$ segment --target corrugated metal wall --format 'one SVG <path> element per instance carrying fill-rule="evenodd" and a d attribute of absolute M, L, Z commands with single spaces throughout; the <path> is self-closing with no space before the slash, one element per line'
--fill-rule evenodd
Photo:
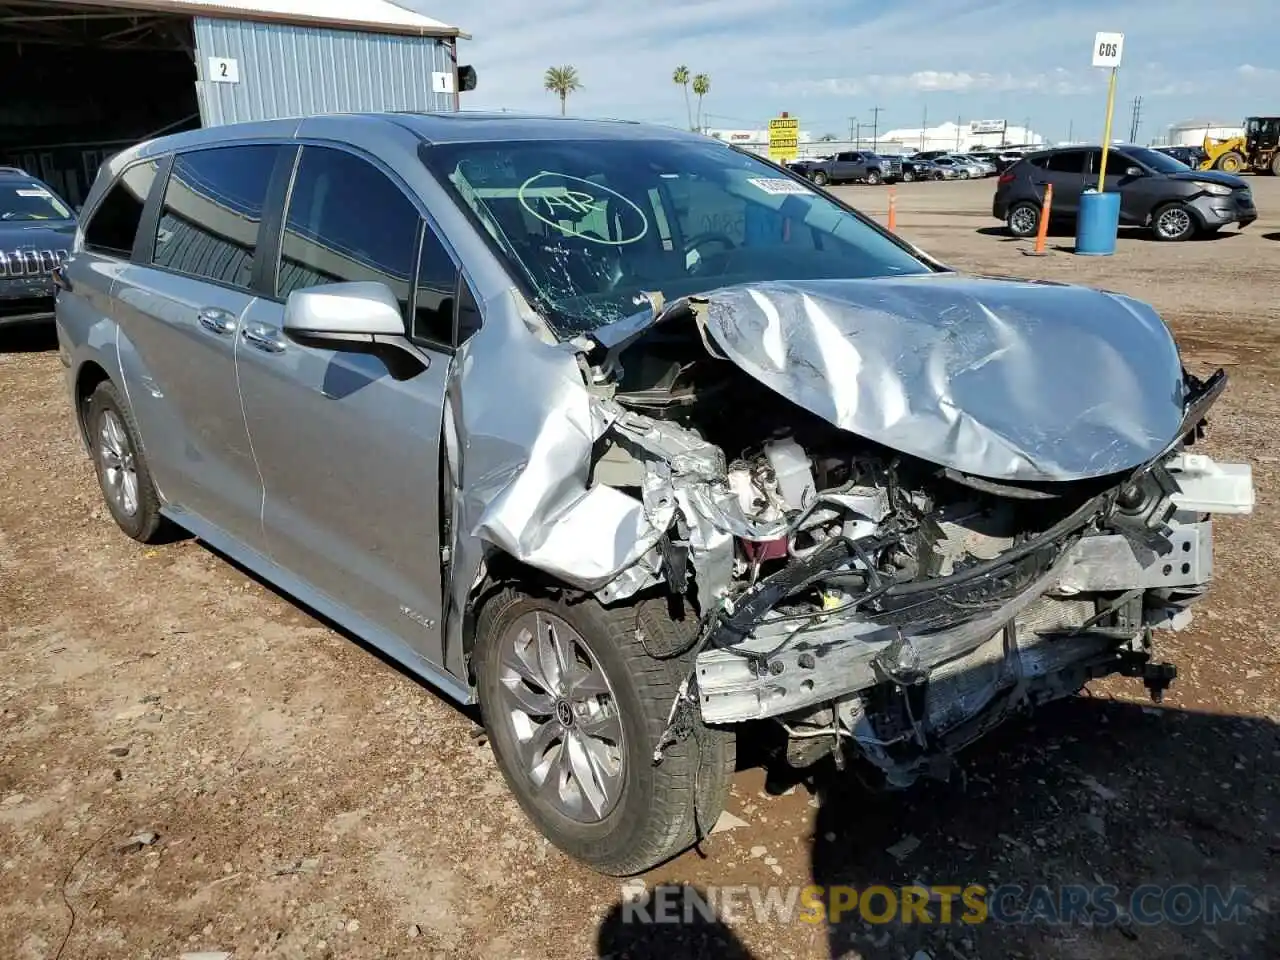
<path fill-rule="evenodd" d="M 222 19 L 195 18 L 199 102 L 203 125 L 212 126 L 243 121 L 328 113 L 385 110 L 452 111 L 453 95 L 433 93 L 431 73 L 452 71 L 446 43 L 434 38 L 414 38 Z M 239 77 L 238 83 L 210 82 L 208 75 L 210 57 L 236 59 Z"/>

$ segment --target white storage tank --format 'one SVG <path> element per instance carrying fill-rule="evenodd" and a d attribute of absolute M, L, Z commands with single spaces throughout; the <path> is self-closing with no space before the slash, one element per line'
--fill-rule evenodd
<path fill-rule="evenodd" d="M 1243 123 L 1208 119 L 1193 119 L 1175 123 L 1168 128 L 1168 146 L 1199 146 L 1206 136 L 1221 140 L 1243 135 Z"/>

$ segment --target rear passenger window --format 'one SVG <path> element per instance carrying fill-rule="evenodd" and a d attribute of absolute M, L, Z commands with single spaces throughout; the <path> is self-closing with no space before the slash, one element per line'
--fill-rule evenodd
<path fill-rule="evenodd" d="M 388 285 L 406 311 L 416 269 L 417 237 L 422 221 L 416 208 L 397 185 L 371 163 L 343 150 L 304 146 L 289 201 L 283 236 L 276 294 L 283 299 L 296 289 L 338 282 L 379 281 Z"/>
<path fill-rule="evenodd" d="M 153 258 L 154 264 L 188 275 L 243 288 L 250 287 L 260 224 L 276 160 L 282 148 L 274 145 L 245 145 L 205 149 L 177 155 L 166 187 Z"/>
<path fill-rule="evenodd" d="M 130 257 L 146 201 L 157 174 L 159 164 L 155 161 L 147 161 L 130 166 L 109 190 L 85 227 L 84 245 L 88 249 L 124 258 Z"/>
<path fill-rule="evenodd" d="M 1047 165 L 1047 169 L 1057 172 L 1072 173 L 1079 174 L 1083 172 L 1084 151 L 1066 151 L 1064 152 L 1050 155 Z"/>

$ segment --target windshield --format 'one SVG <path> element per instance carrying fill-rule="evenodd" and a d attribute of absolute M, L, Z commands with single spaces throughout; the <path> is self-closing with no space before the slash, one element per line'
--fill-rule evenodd
<path fill-rule="evenodd" d="M 33 181 L 0 184 L 0 221 L 67 220 L 72 218 L 71 211 L 42 184 Z"/>
<path fill-rule="evenodd" d="M 510 141 L 435 145 L 423 153 L 427 163 L 489 234 L 516 274 L 529 284 L 557 334 L 571 337 L 638 312 L 645 302 L 641 293 L 661 292 L 667 300 L 745 282 L 897 276 L 930 273 L 929 267 L 855 215 L 757 159 L 710 141 L 656 140 Z"/>
<path fill-rule="evenodd" d="M 1189 169 L 1187 165 L 1167 154 L 1159 151 L 1141 147 L 1130 147 L 1125 149 L 1124 154 L 1130 158 L 1158 172 L 1165 173 L 1176 173 L 1183 172 Z"/>

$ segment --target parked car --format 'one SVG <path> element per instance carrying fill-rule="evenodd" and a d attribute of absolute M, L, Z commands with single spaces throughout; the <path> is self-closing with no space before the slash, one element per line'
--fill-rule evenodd
<path fill-rule="evenodd" d="M 913 156 L 902 158 L 902 179 L 905 183 L 920 180 L 939 180 L 955 177 L 955 171 L 937 165 L 927 160 L 921 160 Z"/>
<path fill-rule="evenodd" d="M 962 179 L 980 178 L 985 175 L 983 168 L 973 162 L 954 156 L 942 156 L 931 160 L 935 165 L 942 168 L 954 170 L 957 178 Z"/>
<path fill-rule="evenodd" d="M 1175 671 L 1152 657 L 1151 630 L 1183 625 L 1210 574 L 1212 511 L 1248 512 L 1254 497 L 1249 469 L 1189 454 L 1226 374 L 1202 380 L 1183 371 L 1173 337 L 1152 308 L 1117 293 L 958 275 L 802 179 L 711 139 L 658 126 L 498 115 L 400 114 L 292 119 L 183 132 L 122 151 L 98 173 L 71 257 L 57 272 L 57 333 L 73 406 L 109 512 L 126 535 L 148 543 L 182 527 L 460 701 L 478 702 L 498 766 L 526 814 L 555 845 L 606 873 L 635 874 L 677 853 L 716 824 L 735 764 L 736 736 L 777 737 L 785 760 L 802 769 L 833 753 L 896 787 L 944 769 L 951 755 L 1004 718 L 1115 672 L 1140 678 L 1158 697 Z"/>
<path fill-rule="evenodd" d="M 955 154 L 955 158 L 976 168 L 979 176 L 983 177 L 995 175 L 996 171 L 996 166 L 994 163 L 971 154 Z"/>
<path fill-rule="evenodd" d="M 1001 173 L 1010 166 L 1022 159 L 1023 154 L 1019 152 L 1005 151 L 984 151 L 982 152 L 972 153 L 968 155 L 992 166 L 996 173 Z"/>
<path fill-rule="evenodd" d="M 1249 185 L 1240 178 L 1219 172 L 1192 170 L 1164 153 L 1146 147 L 1123 145 L 1109 149 L 1105 189 L 1120 193 L 1120 224 L 1151 228 L 1157 240 L 1178 241 L 1234 223 L 1243 229 L 1258 217 Z M 1045 184 L 1053 184 L 1052 217 L 1073 223 L 1078 212 L 1081 194 L 1087 188 L 1096 188 L 1101 160 L 1100 146 L 1072 147 L 1043 151 L 1029 156 L 1000 176 L 993 201 L 993 216 L 1004 221 L 1013 236 L 1030 237 L 1036 232 Z"/>
<path fill-rule="evenodd" d="M 72 208 L 46 184 L 16 167 L 0 167 L 0 327 L 53 319 L 54 295 L 52 272 L 66 257 L 72 245 L 77 223 Z"/>
<path fill-rule="evenodd" d="M 844 151 L 829 157 L 798 161 L 790 165 L 792 169 L 819 185 L 834 184 L 859 181 L 874 185 L 882 183 L 894 183 L 901 179 L 902 166 L 900 158 L 881 156 L 869 151 Z"/>
<path fill-rule="evenodd" d="M 1198 169 L 1207 156 L 1202 147 L 1194 146 L 1168 146 L 1152 148 L 1159 152 L 1163 153 L 1182 163 L 1192 169 Z"/>

